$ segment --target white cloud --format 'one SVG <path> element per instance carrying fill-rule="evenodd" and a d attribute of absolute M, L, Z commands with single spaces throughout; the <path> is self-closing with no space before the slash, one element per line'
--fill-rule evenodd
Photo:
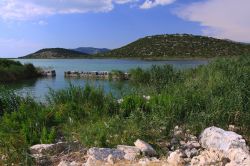
<path fill-rule="evenodd" d="M 0 1 L 0 18 L 4 20 L 15 20 L 19 21 L 30 20 L 35 18 L 53 15 L 58 14 L 70 14 L 76 13 L 99 12 L 106 12 L 111 11 L 114 7 L 114 3 L 119 4 L 123 4 L 132 2 L 136 2 L 138 0 L 4 0 Z"/>
<path fill-rule="evenodd" d="M 113 10 L 115 4 L 119 4 L 121 5 L 129 3 L 133 6 L 138 6 L 142 9 L 147 9 L 161 5 L 167 5 L 172 3 L 177 0 L 0 0 L 0 19 L 8 21 L 24 21 L 36 19 L 40 19 L 45 17 L 57 14 L 72 14 L 76 13 L 99 12 L 108 12 Z M 138 3 L 143 3 L 142 5 L 138 5 Z"/>
<path fill-rule="evenodd" d="M 139 7 L 142 9 L 148 9 L 158 6 L 162 5 L 160 6 L 162 6 L 171 4 L 175 2 L 177 0 L 147 0 Z"/>
<path fill-rule="evenodd" d="M 43 26 L 48 25 L 48 22 L 44 21 L 45 20 L 41 20 L 38 22 L 38 26 L 39 25 Z"/>
<path fill-rule="evenodd" d="M 5 20 L 25 20 L 29 18 L 29 19 L 35 17 L 39 15 L 49 15 L 53 13 L 53 9 L 52 8 L 40 6 L 36 4 L 32 3 L 28 1 L 24 1 L 20 0 L 21 1 L 13 0 L 3 0 L 0 4 L 0 17 Z"/>
<path fill-rule="evenodd" d="M 123 4 L 131 2 L 135 2 L 139 0 L 115 0 L 114 2 L 118 4 Z"/>
<path fill-rule="evenodd" d="M 175 13 L 180 17 L 186 20 L 190 21 L 199 22 L 203 26 L 203 30 L 202 30 L 205 35 L 214 36 L 220 38 L 225 38 L 238 41 L 246 42 L 250 42 L 250 0 L 203 0 L 202 2 L 194 3 L 190 4 L 179 9 Z"/>

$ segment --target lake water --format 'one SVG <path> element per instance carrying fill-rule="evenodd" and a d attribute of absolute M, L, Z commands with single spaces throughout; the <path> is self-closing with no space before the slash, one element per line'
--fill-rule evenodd
<path fill-rule="evenodd" d="M 205 60 L 189 60 L 167 61 L 159 61 L 137 60 L 132 60 L 110 59 L 16 59 L 24 64 L 27 63 L 31 63 L 38 67 L 49 69 L 55 69 L 57 76 L 53 78 L 41 78 L 32 80 L 24 81 L 17 83 L 9 84 L 8 87 L 15 90 L 17 92 L 22 95 L 31 95 L 39 100 L 43 100 L 45 96 L 48 92 L 50 88 L 56 90 L 68 87 L 70 83 L 74 85 L 84 86 L 87 83 L 95 86 L 99 86 L 103 87 L 107 91 L 112 91 L 112 85 L 113 83 L 107 80 L 95 80 L 90 81 L 83 79 L 70 79 L 64 78 L 64 71 L 105 71 L 118 70 L 127 71 L 130 69 L 138 67 L 144 68 L 148 68 L 154 65 L 161 65 L 168 64 L 172 65 L 176 68 L 181 69 L 198 67 L 196 66 L 206 64 L 209 62 Z"/>

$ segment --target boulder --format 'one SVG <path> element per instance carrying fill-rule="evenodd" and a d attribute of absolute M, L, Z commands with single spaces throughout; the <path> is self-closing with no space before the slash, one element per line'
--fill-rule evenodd
<path fill-rule="evenodd" d="M 118 144 L 117 149 L 123 151 L 125 153 L 124 158 L 127 160 L 133 161 L 134 160 L 140 155 L 140 149 L 134 146 L 119 145 Z"/>
<path fill-rule="evenodd" d="M 81 158 L 84 158 L 79 155 L 86 154 L 86 149 L 78 142 L 66 143 L 68 142 L 59 142 L 55 144 L 40 144 L 30 147 L 30 152 L 31 156 L 35 159 L 36 165 L 45 165 L 43 166 L 51 165 L 55 165 L 55 163 L 61 163 L 61 165 L 67 165 L 71 166 L 71 165 L 75 166 L 77 164 L 74 164 L 74 158 L 76 162 L 75 163 L 79 162 L 78 161 L 77 157 L 80 161 L 85 160 Z M 80 156 L 76 155 L 75 157 L 71 156 L 76 154 L 80 154 L 78 155 Z"/>
<path fill-rule="evenodd" d="M 155 150 L 154 150 L 152 146 L 145 142 L 139 139 L 135 142 L 134 141 L 135 146 L 139 149 L 140 149 L 140 150 L 144 155 L 151 156 L 155 156 L 157 154 Z"/>
<path fill-rule="evenodd" d="M 219 162 L 230 161 L 225 165 L 230 166 L 237 166 L 235 165 L 245 166 L 250 165 L 250 155 L 248 145 L 247 147 L 246 142 L 242 137 L 242 136 L 237 134 L 237 133 L 230 131 L 226 131 L 222 129 L 215 127 L 211 127 L 204 130 L 200 137 L 200 140 L 202 147 L 208 150 L 202 153 L 201 154 L 201 155 L 194 159 L 192 163 L 198 163 L 198 165 L 202 165 L 215 161 Z M 227 160 L 222 160 L 224 159 L 229 159 Z M 203 161 L 202 163 L 200 162 Z"/>
<path fill-rule="evenodd" d="M 206 150 L 202 152 L 201 153 L 199 156 L 192 158 L 191 162 L 191 166 L 207 166 L 211 165 L 222 166 L 231 161 L 228 159 L 227 161 L 223 154 L 219 151 L 213 150 Z"/>
<path fill-rule="evenodd" d="M 31 155 L 38 155 L 36 154 L 44 155 L 48 155 L 46 154 L 52 155 L 62 152 L 66 147 L 66 143 L 60 142 L 59 143 L 53 144 L 38 144 L 31 147 L 30 146 L 30 151 Z"/>
<path fill-rule="evenodd" d="M 87 153 L 89 159 L 90 158 L 92 159 L 90 160 L 97 161 L 108 161 L 108 159 L 116 160 L 120 160 L 124 159 L 125 154 L 122 150 L 106 148 L 98 148 L 94 147 L 94 148 L 89 149 Z"/>
<path fill-rule="evenodd" d="M 184 155 L 181 151 L 177 150 L 173 152 L 172 152 L 168 158 L 167 161 L 169 165 L 174 166 L 184 166 L 185 164 L 184 158 L 183 160 Z"/>
<path fill-rule="evenodd" d="M 204 130 L 200 137 L 200 142 L 203 148 L 210 149 L 214 149 L 220 151 L 227 152 L 230 150 L 228 149 L 236 148 L 240 148 L 246 151 L 248 151 L 248 147 L 246 146 L 246 142 L 242 137 L 242 136 L 237 134 L 237 133 L 230 131 L 226 131 L 220 128 L 215 127 L 211 127 Z"/>
<path fill-rule="evenodd" d="M 38 145 L 33 145 L 35 146 L 30 147 L 30 153 L 33 154 L 43 154 L 47 153 L 46 154 L 53 149 L 54 149 L 55 145 L 56 144 L 36 144 Z"/>

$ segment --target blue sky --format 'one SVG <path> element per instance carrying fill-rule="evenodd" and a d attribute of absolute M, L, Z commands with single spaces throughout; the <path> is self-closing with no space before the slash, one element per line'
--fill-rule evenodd
<path fill-rule="evenodd" d="M 15 57 L 22 56 L 42 48 L 50 48 L 54 47 L 73 48 L 84 46 L 115 48 L 122 46 L 142 37 L 149 35 L 175 33 L 187 33 L 212 36 L 219 38 L 225 38 L 237 41 L 246 42 L 250 42 L 250 0 L 0 0 L 0 57 Z"/>

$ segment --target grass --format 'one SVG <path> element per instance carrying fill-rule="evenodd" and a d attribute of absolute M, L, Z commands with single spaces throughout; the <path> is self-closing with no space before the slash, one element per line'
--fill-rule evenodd
<path fill-rule="evenodd" d="M 1 75 L 0 79 L 0 83 L 7 82 L 12 82 L 20 80 L 34 78 L 38 76 L 39 75 L 37 69 L 31 64 L 27 64 L 23 65 L 19 62 L 5 59 L 0 59 L 0 75 Z"/>
<path fill-rule="evenodd" d="M 249 140 L 250 134 L 250 58 L 246 56 L 228 59 L 222 58 L 216 60 L 206 66 L 201 66 L 195 69 L 190 69 L 182 71 L 176 70 L 169 66 L 152 66 L 152 68 L 145 70 L 139 68 L 130 71 L 131 75 L 130 82 L 137 90 L 122 97 L 123 101 L 119 104 L 116 98 L 110 94 L 106 94 L 102 88 L 94 88 L 90 86 L 80 87 L 76 87 L 72 85 L 67 89 L 56 91 L 51 90 L 47 96 L 46 103 L 39 103 L 28 97 L 22 98 L 2 88 L 0 91 L 0 106 L 1 110 L 0 131 L 0 154 L 6 155 L 7 159 L 6 163 L 23 163 L 27 166 L 31 161 L 28 154 L 28 147 L 35 144 L 42 143 L 53 143 L 61 136 L 65 137 L 68 141 L 78 140 L 85 146 L 90 147 L 94 146 L 101 147 L 114 147 L 119 144 L 123 144 L 132 145 L 137 138 L 143 139 L 152 144 L 160 153 L 163 152 L 162 147 L 158 146 L 158 142 L 163 140 L 166 141 L 169 136 L 171 129 L 176 125 L 181 125 L 190 129 L 194 134 L 198 134 L 206 127 L 215 125 L 222 128 L 227 129 L 229 124 L 233 124 L 240 128 L 240 133 Z M 149 101 L 142 95 L 150 95 Z"/>

